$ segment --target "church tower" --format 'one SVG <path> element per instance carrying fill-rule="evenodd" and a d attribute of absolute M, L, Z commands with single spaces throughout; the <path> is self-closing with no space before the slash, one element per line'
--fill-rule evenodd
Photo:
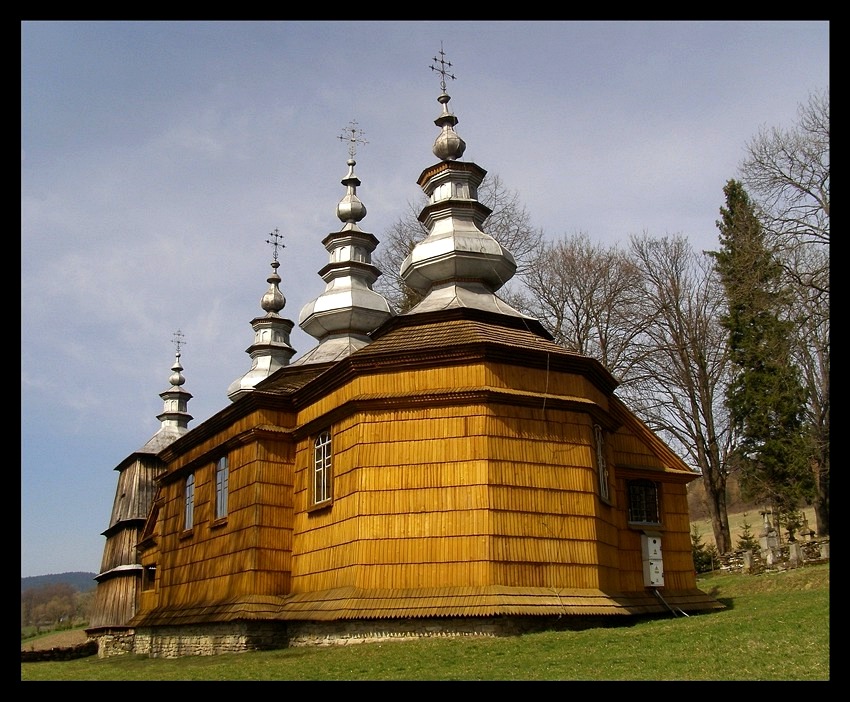
<path fill-rule="evenodd" d="M 366 216 L 366 209 L 355 191 L 361 183 L 354 172 L 357 143 L 366 143 L 356 121 L 352 122 L 339 138 L 349 142 L 348 174 L 340 181 L 346 188 L 346 194 L 337 206 L 337 216 L 343 224 L 340 230 L 327 235 L 322 242 L 329 254 L 329 263 L 318 272 L 326 283 L 325 292 L 302 308 L 298 323 L 304 331 L 319 340 L 319 345 L 305 354 L 292 365 L 299 365 L 338 361 L 372 342 L 368 334 L 392 316 L 386 299 L 370 287 L 380 275 L 380 270 L 371 263 L 371 255 L 379 242 L 375 236 L 360 229 L 359 222 Z"/>
<path fill-rule="evenodd" d="M 122 461 L 115 469 L 119 475 L 109 526 L 103 533 L 106 540 L 100 571 L 96 577 L 97 583 L 88 634 L 101 638 L 100 650 L 104 651 L 108 640 L 119 646 L 123 633 L 128 630 L 127 623 L 136 612 L 141 584 L 142 571 L 135 548 L 154 500 L 156 478 L 165 468 L 157 456 L 160 451 L 188 432 L 188 424 L 192 418 L 186 408 L 192 396 L 183 386 L 185 382 L 181 361 L 181 346 L 185 344 L 182 332 L 178 330 L 174 335 L 176 354 L 169 378 L 170 386 L 159 395 L 163 401 L 163 411 L 157 417 L 161 423 L 159 430 L 139 449 Z"/>
<path fill-rule="evenodd" d="M 231 401 L 253 390 L 255 385 L 288 364 L 295 351 L 290 345 L 290 333 L 294 325 L 291 320 L 282 318 L 279 313 L 287 302 L 279 287 L 281 279 L 277 271 L 280 266 L 278 258 L 278 248 L 283 246 L 279 232 L 276 228 L 267 241 L 273 246 L 272 272 L 267 279 L 270 286 L 261 299 L 261 308 L 266 311 L 265 315 L 253 319 L 251 323 L 254 333 L 254 343 L 245 351 L 251 356 L 252 365 L 249 371 L 231 383 L 227 392 Z"/>
<path fill-rule="evenodd" d="M 406 315 L 462 308 L 470 308 L 535 321 L 516 310 L 494 294 L 516 273 L 517 264 L 512 254 L 481 228 L 492 211 L 477 199 L 477 190 L 487 172 L 475 163 L 459 161 L 467 146 L 454 129 L 459 120 L 448 108 L 450 98 L 446 91 L 446 78 L 453 78 L 441 48 L 438 64 L 430 67 L 441 75 L 441 93 L 437 99 L 442 107 L 441 113 L 433 122 L 441 129 L 431 150 L 441 161 L 422 172 L 417 182 L 429 199 L 418 218 L 430 233 L 413 248 L 401 265 L 400 274 L 404 282 L 425 297 Z"/>

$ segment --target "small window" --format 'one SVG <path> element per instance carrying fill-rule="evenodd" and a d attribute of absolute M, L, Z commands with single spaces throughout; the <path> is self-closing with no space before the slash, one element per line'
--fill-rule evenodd
<path fill-rule="evenodd" d="M 324 431 L 316 439 L 314 445 L 313 503 L 318 504 L 327 501 L 331 498 L 332 456 L 332 446 L 330 432 Z"/>
<path fill-rule="evenodd" d="M 600 425 L 595 424 L 593 427 L 596 452 L 596 457 L 600 498 L 606 501 L 610 501 L 609 486 L 609 477 L 607 463 L 605 456 L 605 437 L 603 429 Z"/>
<path fill-rule="evenodd" d="M 227 516 L 228 510 L 228 489 L 229 475 L 228 460 L 225 455 L 217 460 L 215 471 L 215 518 L 220 519 Z"/>
<path fill-rule="evenodd" d="M 184 521 L 184 530 L 192 529 L 193 525 L 194 509 L 194 497 L 195 479 L 194 474 L 190 474 L 186 479 L 185 486 L 185 498 Z"/>
<path fill-rule="evenodd" d="M 142 574 L 142 590 L 151 590 L 155 589 L 156 577 L 156 565 L 147 565 L 143 567 Z"/>
<path fill-rule="evenodd" d="M 639 523 L 660 524 L 660 516 L 657 484 L 648 480 L 636 480 L 627 482 L 628 498 L 629 522 Z"/>

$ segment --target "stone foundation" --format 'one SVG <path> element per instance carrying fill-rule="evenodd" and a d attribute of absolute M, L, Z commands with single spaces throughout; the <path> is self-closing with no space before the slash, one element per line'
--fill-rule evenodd
<path fill-rule="evenodd" d="M 132 629 L 124 629 L 120 630 L 109 630 L 93 634 L 90 638 L 97 643 L 97 654 L 99 658 L 106 658 L 133 652 L 134 646 L 134 634 Z"/>
<path fill-rule="evenodd" d="M 235 622 L 218 624 L 172 627 L 138 628 L 135 633 L 134 653 L 155 658 L 173 658 L 196 655 L 202 656 L 226 653 L 238 653 L 248 651 L 287 648 L 288 642 L 285 623 L 272 622 Z"/>
<path fill-rule="evenodd" d="M 371 621 L 367 620 L 351 620 L 328 622 L 289 622 L 289 647 L 346 645 L 371 642 L 405 641 L 433 637 L 463 637 L 467 636 L 484 637 L 509 636 L 521 634 L 537 628 L 547 628 L 543 622 L 532 622 L 515 618 L 445 618 L 441 619 L 400 619 Z"/>
<path fill-rule="evenodd" d="M 585 628 L 589 626 L 603 626 L 611 621 L 610 617 L 599 619 L 583 617 L 509 617 L 469 618 L 365 620 L 351 620 L 320 622 L 241 622 L 173 627 L 140 628 L 135 631 L 134 653 L 155 658 L 172 658 L 195 655 L 212 655 L 293 647 L 350 645 L 354 644 L 412 640 L 434 637 L 483 637 L 514 636 L 535 631 Z M 112 652 L 126 652 L 116 639 L 101 637 L 102 645 L 106 644 Z M 100 656 L 116 655 L 105 650 Z"/>

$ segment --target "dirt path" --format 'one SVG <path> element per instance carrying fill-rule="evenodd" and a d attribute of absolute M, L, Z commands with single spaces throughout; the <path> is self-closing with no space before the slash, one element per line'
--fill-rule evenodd
<path fill-rule="evenodd" d="M 21 643 L 21 650 L 49 650 L 53 648 L 61 648 L 72 647 L 86 642 L 87 637 L 84 630 L 80 629 L 55 632 L 38 638 Z"/>

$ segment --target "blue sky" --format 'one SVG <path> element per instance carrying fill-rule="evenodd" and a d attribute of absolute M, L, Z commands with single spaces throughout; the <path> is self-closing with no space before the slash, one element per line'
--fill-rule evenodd
<path fill-rule="evenodd" d="M 280 273 L 297 358 L 317 343 L 296 325 L 301 308 L 325 290 L 318 272 L 329 260 L 320 241 L 341 226 L 334 211 L 343 194 L 348 144 L 338 138 L 354 119 L 366 142 L 357 148 L 358 194 L 369 212 L 360 226 L 380 239 L 419 196 L 417 176 L 436 160 L 431 151 L 437 130 L 439 75 L 429 68 L 442 45 L 456 79 L 446 85 L 468 159 L 518 193 L 534 224 L 553 239 L 583 231 L 594 241 L 625 244 L 630 234 L 686 235 L 697 249 L 715 248 L 724 183 L 737 175 L 747 142 L 765 127 L 791 128 L 809 94 L 829 88 L 829 23 L 825 21 L 26 21 L 21 26 L 21 577 L 72 571 L 99 571 L 117 480 L 114 467 L 156 433 L 174 354 L 173 333 L 183 331 L 182 360 L 193 428 L 229 404 L 226 387 L 250 368 L 251 319 L 259 315 L 272 255 L 267 236 L 276 228 L 284 236 Z"/>

